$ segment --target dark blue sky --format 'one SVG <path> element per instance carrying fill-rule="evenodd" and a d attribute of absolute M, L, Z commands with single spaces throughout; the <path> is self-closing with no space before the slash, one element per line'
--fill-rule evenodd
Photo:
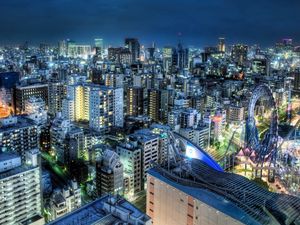
<path fill-rule="evenodd" d="M 183 42 L 188 45 L 202 46 L 216 44 L 218 36 L 224 36 L 229 43 L 241 42 L 250 44 L 257 43 L 267 47 L 283 37 L 292 37 L 296 42 L 300 42 L 300 0 L 294 0 L 192 0 L 61 0 L 0 0 L 0 44 L 22 42 L 27 40 L 31 43 L 49 42 L 54 43 L 61 39 L 70 38 L 78 42 L 92 42 L 93 38 L 98 37 L 104 38 L 106 44 L 122 44 L 125 36 L 137 37 L 145 44 L 150 44 L 153 40 L 159 45 L 174 44 L 178 39 L 177 34 L 181 32 Z"/>

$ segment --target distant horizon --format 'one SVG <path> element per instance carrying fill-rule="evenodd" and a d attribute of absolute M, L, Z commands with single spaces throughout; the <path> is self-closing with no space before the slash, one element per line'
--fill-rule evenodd
<path fill-rule="evenodd" d="M 202 44 L 204 45 L 196 44 L 190 44 L 185 41 L 184 38 L 179 39 L 176 41 L 174 40 L 171 44 L 170 42 L 165 44 L 161 43 L 158 44 L 155 40 L 151 41 L 151 42 L 142 40 L 138 37 L 131 36 L 127 36 L 121 40 L 117 42 L 112 43 L 104 38 L 102 37 L 95 37 L 83 40 L 78 40 L 75 38 L 69 38 L 60 39 L 56 41 L 32 41 L 28 40 L 11 43 L 7 42 L 7 43 L 0 43 L 0 47 L 17 47 L 26 43 L 27 42 L 29 47 L 39 47 L 40 44 L 45 44 L 53 47 L 57 46 L 60 41 L 68 40 L 69 39 L 73 41 L 77 44 L 89 45 L 94 46 L 94 39 L 100 38 L 103 39 L 103 43 L 106 48 L 110 46 L 113 47 L 120 47 L 124 46 L 124 41 L 127 37 L 132 38 L 137 38 L 142 46 L 146 48 L 151 46 L 154 42 L 156 47 L 161 48 L 169 46 L 175 47 L 178 43 L 182 43 L 185 47 L 201 49 L 201 48 L 217 46 L 218 44 L 218 38 L 217 38 L 210 42 L 212 44 Z M 232 46 L 236 44 L 242 44 L 250 46 L 254 46 L 256 45 L 263 49 L 274 47 L 278 43 L 282 42 L 285 39 L 292 39 L 295 47 L 299 45 L 300 47 L 300 42 L 294 40 L 293 38 L 287 37 L 282 38 L 274 42 L 267 45 L 262 45 L 258 42 L 254 42 L 250 43 L 238 41 L 235 42 L 230 40 L 223 36 L 219 36 L 225 38 L 225 46 Z M 212 42 L 215 41 L 215 43 Z"/>

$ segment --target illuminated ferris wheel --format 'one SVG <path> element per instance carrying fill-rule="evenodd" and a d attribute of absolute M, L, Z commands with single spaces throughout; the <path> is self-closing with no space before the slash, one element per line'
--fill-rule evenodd
<path fill-rule="evenodd" d="M 265 85 L 258 85 L 254 90 L 249 103 L 248 108 L 248 117 L 246 123 L 246 134 L 245 139 L 246 147 L 250 149 L 251 151 L 255 153 L 255 159 L 257 163 L 274 162 L 276 158 L 278 137 L 278 113 L 276 103 L 269 87 Z M 257 101 L 262 98 L 266 99 L 270 108 L 271 112 L 270 119 L 270 126 L 263 139 L 259 140 L 258 130 L 256 126 L 255 115 L 255 108 Z"/>

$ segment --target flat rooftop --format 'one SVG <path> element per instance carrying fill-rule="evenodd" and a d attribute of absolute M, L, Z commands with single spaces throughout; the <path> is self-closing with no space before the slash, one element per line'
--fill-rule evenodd
<path fill-rule="evenodd" d="M 112 213 L 105 209 L 105 205 L 109 204 L 110 205 L 118 210 L 127 214 L 134 219 L 138 219 L 141 221 L 147 221 L 151 219 L 142 212 L 136 208 L 129 202 L 122 198 L 118 199 L 117 197 L 112 197 L 107 195 L 94 201 L 88 204 L 49 223 L 49 225 L 72 225 L 78 224 L 82 225 L 99 224 L 114 224 L 118 222 L 122 224 L 127 221 L 123 221 Z M 112 204 L 108 201 L 113 198 L 115 202 Z"/>

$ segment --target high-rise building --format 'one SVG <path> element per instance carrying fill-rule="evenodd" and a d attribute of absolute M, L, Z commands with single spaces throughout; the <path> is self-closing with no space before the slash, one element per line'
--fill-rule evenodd
<path fill-rule="evenodd" d="M 127 115 L 130 116 L 136 116 L 143 115 L 144 109 L 144 91 L 142 87 L 131 87 L 127 88 L 127 105 L 126 103 L 127 111 Z"/>
<path fill-rule="evenodd" d="M 15 90 L 15 102 L 16 114 L 20 114 L 24 113 L 25 109 L 25 103 L 29 98 L 34 97 L 43 99 L 44 103 L 45 101 L 46 106 L 48 106 L 48 84 L 35 84 L 31 85 L 21 85 L 16 87 Z"/>
<path fill-rule="evenodd" d="M 95 38 L 94 42 L 95 40 L 95 47 L 100 47 L 102 50 L 104 47 L 104 43 L 102 38 Z"/>
<path fill-rule="evenodd" d="M 109 131 L 113 127 L 123 127 L 124 120 L 123 109 L 123 88 L 112 88 L 104 86 L 95 86 L 90 90 L 89 99 L 89 124 L 92 129 L 96 131 L 105 133 Z"/>
<path fill-rule="evenodd" d="M 189 67 L 189 49 L 187 48 L 183 48 L 182 44 L 180 43 L 178 44 L 177 55 L 178 59 L 177 60 L 177 66 L 180 71 L 184 69 Z"/>
<path fill-rule="evenodd" d="M 0 153 L 0 220 L 0 224 L 4 225 L 27 224 L 35 224 L 40 225 L 44 224 L 44 220 L 41 216 L 42 214 L 41 177 L 39 163 L 39 153 L 37 149 L 27 152 L 27 155 L 26 163 L 21 161 L 21 157 L 15 154 L 9 153 Z"/>
<path fill-rule="evenodd" d="M 84 45 L 76 44 L 75 42 L 71 42 L 69 41 L 67 45 L 67 56 L 73 58 L 82 58 L 87 59 L 92 53 L 91 49 L 92 50 L 90 45 Z"/>
<path fill-rule="evenodd" d="M 161 97 L 161 91 L 157 89 L 152 89 L 148 90 L 148 115 L 153 121 L 158 122 L 160 119 L 160 115 Z"/>
<path fill-rule="evenodd" d="M 148 129 L 137 130 L 133 135 L 132 133 L 129 137 L 130 140 L 137 141 L 139 147 L 141 148 L 142 152 L 142 165 L 141 167 L 142 171 L 142 175 L 144 182 L 146 179 L 146 175 L 147 171 L 151 168 L 151 164 L 153 163 L 157 163 L 158 161 L 159 155 L 158 157 L 159 151 L 159 136 L 153 133 Z"/>
<path fill-rule="evenodd" d="M 106 194 L 112 194 L 116 195 L 119 194 L 123 194 L 123 166 L 120 160 L 119 155 L 112 151 L 108 149 L 106 150 L 105 150 L 101 158 L 101 159 L 96 162 L 96 182 L 97 192 L 98 196 L 102 196 Z"/>
<path fill-rule="evenodd" d="M 32 120 L 23 116 L 16 116 L 14 117 L 10 117 L 3 119 L 1 119 L 0 124 L 0 146 L 6 149 L 6 151 L 18 153 L 21 157 L 24 162 L 25 156 L 27 151 L 37 148 L 39 146 L 39 142 L 38 125 Z"/>
<path fill-rule="evenodd" d="M 237 44 L 232 47 L 231 57 L 233 61 L 237 64 L 241 66 L 242 64 L 243 66 L 246 61 L 247 61 L 248 47 L 247 45 Z"/>
<path fill-rule="evenodd" d="M 130 51 L 132 56 L 132 60 L 133 62 L 137 62 L 139 60 L 140 56 L 140 44 L 138 40 L 139 39 L 133 38 L 126 38 L 125 41 L 125 48 L 128 48 Z"/>
<path fill-rule="evenodd" d="M 108 48 L 108 59 L 114 62 L 124 64 L 131 64 L 133 60 L 132 55 L 129 49 L 125 48 Z"/>
<path fill-rule="evenodd" d="M 225 49 L 226 51 L 225 46 L 225 38 L 221 37 L 219 39 L 218 48 L 219 52 L 221 52 L 225 53 Z"/>
<path fill-rule="evenodd" d="M 137 141 L 132 140 L 128 140 L 124 143 L 122 143 L 117 146 L 116 149 L 117 154 L 120 156 L 120 160 L 123 165 L 124 171 L 124 193 L 130 195 L 128 196 L 132 196 L 138 193 L 144 189 L 144 186 L 142 174 L 142 150 L 138 145 Z"/>
<path fill-rule="evenodd" d="M 65 86 L 62 82 L 49 82 L 48 97 L 48 112 L 51 116 L 55 117 L 57 113 L 62 111 L 62 102 L 65 97 L 66 93 Z"/>
<path fill-rule="evenodd" d="M 165 71 L 170 71 L 172 64 L 172 63 L 173 47 L 164 47 L 163 50 L 163 66 Z"/>
<path fill-rule="evenodd" d="M 64 40 L 60 41 L 59 41 L 58 45 L 59 49 L 59 55 L 65 57 L 67 56 L 67 42 Z"/>

